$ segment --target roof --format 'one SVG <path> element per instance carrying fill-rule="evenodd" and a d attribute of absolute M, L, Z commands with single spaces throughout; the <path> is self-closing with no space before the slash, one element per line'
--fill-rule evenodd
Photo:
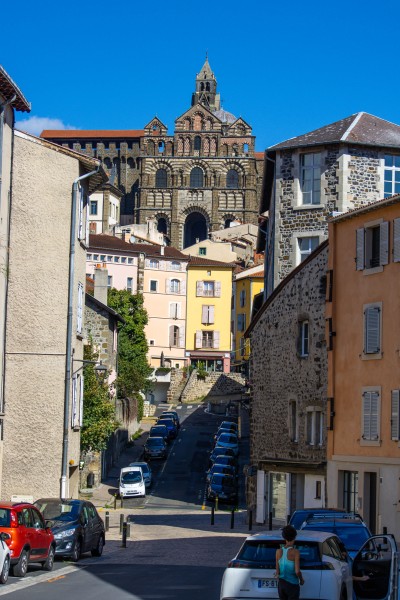
<path fill-rule="evenodd" d="M 297 532 L 296 541 L 315 541 L 322 542 L 327 538 L 332 536 L 332 533 L 328 532 L 318 531 L 309 530 L 305 531 L 302 529 Z M 282 541 L 282 535 L 280 531 L 265 531 L 261 533 L 255 534 L 247 537 L 246 540 L 258 541 L 259 540 L 269 540 L 269 539 Z"/>
<path fill-rule="evenodd" d="M 15 97 L 15 99 L 11 102 L 11 106 L 17 110 L 23 112 L 31 112 L 31 105 L 26 99 L 19 88 L 11 78 L 2 66 L 0 64 L 0 92 L 5 98 L 8 101 Z"/>
<path fill-rule="evenodd" d="M 213 111 L 213 115 L 217 117 L 221 122 L 230 124 L 234 123 L 237 119 L 233 114 L 221 108 L 220 110 Z"/>
<path fill-rule="evenodd" d="M 251 332 L 269 305 L 281 291 L 293 278 L 300 271 L 319 254 L 323 250 L 328 246 L 328 239 L 320 244 L 311 254 L 287 275 L 273 291 L 258 311 L 255 316 L 250 323 L 248 327 L 244 333 L 244 337 L 248 337 Z"/>
<path fill-rule="evenodd" d="M 201 76 L 206 76 L 206 78 L 211 78 L 215 79 L 214 73 L 212 71 L 208 60 L 208 56 L 207 55 L 204 63 L 200 71 L 197 75 L 197 79 Z"/>
<path fill-rule="evenodd" d="M 171 258 L 188 261 L 188 257 L 180 252 L 178 249 L 168 246 L 162 246 L 154 244 L 134 243 L 126 242 L 118 237 L 106 234 L 89 234 L 89 248 L 94 249 L 111 250 L 124 252 L 132 254 L 136 254 L 143 253 L 149 256 Z M 160 248 L 164 249 L 162 254 Z"/>
<path fill-rule="evenodd" d="M 117 320 L 124 324 L 126 323 L 126 321 L 117 312 L 107 305 L 103 303 L 96 298 L 92 295 L 86 292 L 85 297 L 85 304 L 89 301 L 93 302 L 96 305 L 101 309 L 106 311 Z"/>
<path fill-rule="evenodd" d="M 374 210 L 395 204 L 400 203 L 400 194 L 398 194 L 393 196 L 370 203 L 369 204 L 346 212 L 330 219 L 329 218 L 329 222 L 335 223 L 350 219 L 359 215 L 374 211 Z"/>
<path fill-rule="evenodd" d="M 317 145 L 320 144 L 345 142 L 358 145 L 365 145 L 395 147 L 400 147 L 400 126 L 365 112 L 360 112 L 350 116 L 302 135 L 289 139 L 270 147 L 269 150 L 274 150 Z"/>
<path fill-rule="evenodd" d="M 90 139 L 99 138 L 138 138 L 144 136 L 144 130 L 78 130 L 67 129 L 63 130 L 43 130 L 40 137 L 47 139 L 74 139 L 85 138 Z"/>
<path fill-rule="evenodd" d="M 264 278 L 264 266 L 259 266 L 259 267 L 256 271 L 250 272 L 255 268 L 253 267 L 252 267 L 241 272 L 236 275 L 236 280 L 248 279 L 255 278 Z"/>
<path fill-rule="evenodd" d="M 264 159 L 265 153 L 263 152 L 254 152 L 254 157 L 258 160 L 262 160 Z"/>
<path fill-rule="evenodd" d="M 161 258 L 170 258 L 182 260 L 187 261 L 189 256 L 183 254 L 179 250 L 174 247 L 170 246 L 161 246 L 157 244 L 134 243 L 130 244 L 135 250 L 136 252 L 143 253 L 149 256 Z M 160 250 L 163 249 L 163 251 Z"/>
<path fill-rule="evenodd" d="M 233 269 L 237 267 L 236 263 L 232 263 L 222 262 L 200 257 L 190 257 L 188 267 L 202 267 L 207 266 L 214 267 L 218 267 L 222 268 L 223 267 Z"/>

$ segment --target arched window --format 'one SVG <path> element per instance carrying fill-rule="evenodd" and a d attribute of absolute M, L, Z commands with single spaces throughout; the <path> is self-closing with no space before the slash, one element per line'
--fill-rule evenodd
<path fill-rule="evenodd" d="M 231 169 L 227 172 L 226 181 L 226 187 L 232 189 L 237 189 L 239 185 L 239 177 L 238 173 L 235 169 Z"/>
<path fill-rule="evenodd" d="M 202 81 L 201 86 L 201 91 L 204 91 L 204 84 Z"/>
<path fill-rule="evenodd" d="M 159 153 L 163 153 L 165 149 L 165 145 L 164 141 L 159 141 L 158 144 L 158 151 Z"/>
<path fill-rule="evenodd" d="M 229 218 L 227 219 L 226 219 L 224 224 L 224 228 L 230 228 L 231 224 L 233 221 L 234 220 Z"/>
<path fill-rule="evenodd" d="M 208 81 L 206 84 L 206 91 L 210 91 L 210 84 Z"/>
<path fill-rule="evenodd" d="M 180 280 L 176 279 L 172 279 L 170 283 L 170 292 L 173 293 L 180 293 Z"/>
<path fill-rule="evenodd" d="M 165 218 L 161 217 L 158 219 L 157 226 L 157 231 L 164 234 L 167 234 L 167 222 Z"/>
<path fill-rule="evenodd" d="M 202 169 L 199 167 L 195 167 L 191 170 L 190 177 L 190 187 L 193 188 L 198 188 L 203 187 L 204 176 L 203 173 Z"/>
<path fill-rule="evenodd" d="M 107 169 L 111 169 L 111 161 L 109 157 L 106 157 L 104 160 L 104 164 Z"/>
<path fill-rule="evenodd" d="M 179 347 L 180 343 L 180 330 L 178 326 L 172 325 L 169 329 L 169 343 L 170 347 Z"/>
<path fill-rule="evenodd" d="M 243 150 L 245 154 L 247 154 L 249 150 L 249 146 L 246 142 L 244 145 L 243 143 Z"/>
<path fill-rule="evenodd" d="M 200 151 L 201 149 L 201 137 L 199 136 L 195 136 L 194 141 L 194 150 Z"/>
<path fill-rule="evenodd" d="M 150 268 L 155 269 L 159 269 L 159 261 L 155 259 L 150 259 L 150 263 L 149 264 Z"/>
<path fill-rule="evenodd" d="M 167 170 L 162 168 L 157 170 L 156 175 L 156 188 L 166 188 L 167 186 Z"/>

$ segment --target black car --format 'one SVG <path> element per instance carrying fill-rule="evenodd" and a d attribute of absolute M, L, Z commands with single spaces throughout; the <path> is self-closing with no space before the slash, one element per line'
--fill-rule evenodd
<path fill-rule="evenodd" d="M 217 497 L 220 502 L 237 504 L 237 485 L 236 478 L 231 475 L 226 475 L 222 473 L 214 473 L 207 488 L 207 499 L 210 501 L 215 501 Z"/>
<path fill-rule="evenodd" d="M 228 448 L 219 447 L 215 447 L 211 453 L 210 456 L 209 461 L 209 465 L 210 467 L 215 463 L 217 458 L 221 456 L 229 456 L 233 458 L 236 465 L 236 458 L 233 450 Z"/>
<path fill-rule="evenodd" d="M 228 465 L 234 467 L 235 471 L 237 471 L 237 461 L 235 457 L 234 456 L 226 455 L 218 455 L 210 465 L 210 469 L 217 462 L 221 465 Z"/>
<path fill-rule="evenodd" d="M 207 483 L 209 482 L 214 474 L 217 473 L 228 475 L 231 475 L 237 478 L 237 473 L 236 468 L 232 465 L 226 465 L 218 463 L 214 463 L 207 472 L 206 475 L 206 479 Z"/>
<path fill-rule="evenodd" d="M 144 457 L 146 461 L 152 458 L 165 458 L 167 454 L 167 448 L 165 440 L 161 437 L 148 437 L 148 438 L 144 446 Z"/>
<path fill-rule="evenodd" d="M 149 435 L 149 437 L 161 437 L 167 442 L 170 438 L 168 428 L 164 425 L 154 425 L 154 426 L 150 428 Z"/>
<path fill-rule="evenodd" d="M 169 434 L 170 439 L 174 439 L 176 438 L 178 433 L 178 429 L 176 424 L 174 420 L 171 418 L 159 418 L 157 422 L 157 425 L 164 425 L 167 427 Z"/>
<path fill-rule="evenodd" d="M 161 415 L 160 414 L 160 418 L 165 418 L 165 417 L 169 418 L 173 418 L 174 422 L 175 422 L 178 429 L 180 428 L 180 421 L 177 412 L 173 411 L 163 411 Z"/>
<path fill-rule="evenodd" d="M 56 544 L 56 556 L 68 557 L 77 562 L 82 554 L 90 551 L 93 556 L 101 556 L 105 542 L 105 529 L 103 521 L 98 514 L 96 509 L 92 503 L 86 501 L 69 499 L 63 500 L 56 498 L 41 498 L 34 503 L 43 515 L 47 526 L 52 530 Z"/>

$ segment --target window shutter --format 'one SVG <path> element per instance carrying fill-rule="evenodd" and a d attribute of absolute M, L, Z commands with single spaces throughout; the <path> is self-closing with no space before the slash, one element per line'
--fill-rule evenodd
<path fill-rule="evenodd" d="M 221 282 L 215 282 L 215 297 L 221 297 Z"/>
<path fill-rule="evenodd" d="M 356 230 L 356 270 L 364 270 L 365 266 L 364 249 L 364 240 L 365 232 L 364 227 Z"/>
<path fill-rule="evenodd" d="M 185 346 L 184 335 L 185 331 L 184 327 L 180 327 L 179 334 L 179 346 L 180 348 L 184 348 Z"/>
<path fill-rule="evenodd" d="M 172 324 L 169 328 L 169 346 L 172 347 L 174 346 L 174 327 Z"/>
<path fill-rule="evenodd" d="M 202 332 L 201 330 L 197 330 L 196 332 L 195 341 L 195 345 L 196 349 L 202 347 Z"/>
<path fill-rule="evenodd" d="M 182 279 L 180 283 L 180 291 L 181 295 L 185 295 L 186 293 L 186 283 L 185 279 Z"/>
<path fill-rule="evenodd" d="M 176 317 L 177 319 L 181 318 L 181 303 L 179 302 L 180 303 L 176 303 Z"/>
<path fill-rule="evenodd" d="M 385 221 L 380 224 L 380 265 L 388 265 L 389 245 L 389 221 Z"/>
<path fill-rule="evenodd" d="M 84 390 L 84 377 L 85 376 L 81 375 L 80 380 L 80 397 L 79 416 L 79 426 L 82 427 L 83 423 L 83 410 Z"/>
<path fill-rule="evenodd" d="M 400 218 L 396 219 L 394 219 L 393 224 L 393 261 L 396 262 L 400 262 Z"/>
<path fill-rule="evenodd" d="M 76 420 L 77 406 L 76 402 L 77 400 L 77 379 L 75 375 L 72 380 L 72 398 L 71 419 L 71 427 L 73 428 L 75 425 Z"/>
<path fill-rule="evenodd" d="M 176 304 L 174 303 L 170 303 L 169 308 L 170 306 L 169 317 L 172 318 L 176 318 Z"/>
<path fill-rule="evenodd" d="M 371 411 L 370 422 L 371 426 L 370 433 L 371 437 L 369 438 L 372 440 L 379 440 L 379 416 L 378 412 L 379 402 L 379 394 L 376 392 L 371 392 Z"/>
<path fill-rule="evenodd" d="M 77 333 L 82 333 L 82 325 L 83 303 L 83 284 L 79 282 L 78 285 L 78 293 L 77 314 Z"/>
<path fill-rule="evenodd" d="M 80 187 L 79 192 L 79 196 L 78 217 L 78 239 L 81 240 L 85 237 L 84 234 L 83 212 L 84 210 L 84 191 L 83 187 Z"/>
<path fill-rule="evenodd" d="M 365 335 L 365 353 L 370 354 L 374 354 L 380 352 L 380 309 L 376 307 L 371 307 L 366 309 L 365 314 L 365 328 L 366 326 Z"/>
<path fill-rule="evenodd" d="M 208 307 L 207 305 L 203 305 L 202 308 L 202 324 L 207 324 L 209 323 L 208 316 Z"/>
<path fill-rule="evenodd" d="M 392 390 L 391 397 L 391 439 L 398 441 L 399 439 L 399 402 L 400 390 Z"/>
<path fill-rule="evenodd" d="M 172 280 L 168 279 L 166 281 L 166 293 L 170 293 L 171 285 L 171 281 Z"/>
<path fill-rule="evenodd" d="M 362 439 L 370 440 L 371 427 L 370 425 L 371 403 L 371 392 L 365 392 L 363 395 L 363 426 Z"/>
<path fill-rule="evenodd" d="M 208 323 L 210 324 L 214 324 L 214 306 L 212 305 L 211 304 L 208 308 Z"/>
<path fill-rule="evenodd" d="M 88 248 L 89 244 L 89 232 L 90 234 L 89 225 L 89 220 L 90 222 L 89 215 L 89 206 L 90 202 L 89 201 L 89 197 L 87 197 L 86 200 L 86 215 L 85 234 L 85 244 Z"/>
<path fill-rule="evenodd" d="M 213 347 L 214 349 L 218 349 L 219 348 L 220 340 L 220 332 L 218 331 L 214 331 L 213 336 Z"/>

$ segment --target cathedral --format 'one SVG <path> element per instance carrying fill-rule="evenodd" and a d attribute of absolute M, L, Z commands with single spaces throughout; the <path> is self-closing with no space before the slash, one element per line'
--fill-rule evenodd
<path fill-rule="evenodd" d="M 257 224 L 258 208 L 261 189 L 264 154 L 255 152 L 255 138 L 252 134 L 252 127 L 241 117 L 236 117 L 221 106 L 220 95 L 217 91 L 217 81 L 207 58 L 196 78 L 195 90 L 192 96 L 191 107 L 175 120 L 175 130 L 173 135 L 168 135 L 167 126 L 156 116 L 141 130 L 44 130 L 41 137 L 101 159 L 105 168 L 109 171 L 112 182 L 122 193 L 120 224 L 145 223 L 150 220 L 157 220 L 159 232 L 164 232 L 174 247 L 184 248 L 207 238 L 212 231 L 228 227 L 232 221 Z"/>

